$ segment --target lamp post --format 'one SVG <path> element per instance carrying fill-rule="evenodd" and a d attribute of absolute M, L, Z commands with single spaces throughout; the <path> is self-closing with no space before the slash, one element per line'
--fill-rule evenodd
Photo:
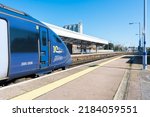
<path fill-rule="evenodd" d="M 141 26 L 140 22 L 133 22 L 129 23 L 129 25 L 138 24 L 139 26 L 139 35 L 138 33 L 139 37 L 139 48 L 141 48 Z"/>
<path fill-rule="evenodd" d="M 143 39 L 143 69 L 146 70 L 147 68 L 147 58 L 146 45 L 146 40 L 147 34 L 146 36 L 147 32 L 146 34 L 147 28 L 147 0 L 144 0 L 144 15 L 143 22 L 144 20 L 143 24 L 144 24 L 142 33 Z M 129 23 L 130 25 L 135 24 L 139 24 L 139 47 L 140 45 L 141 37 L 140 36 L 140 32 L 141 34 L 140 29 L 140 22 L 138 23 L 134 22 L 136 23 Z"/>
<path fill-rule="evenodd" d="M 144 26 L 143 33 L 144 45 L 143 50 L 144 48 L 143 53 L 143 69 L 146 70 L 147 68 L 147 58 L 146 45 L 146 40 L 147 34 L 146 36 L 147 32 L 146 34 L 147 28 L 147 0 L 144 0 L 144 24 L 143 22 Z"/>

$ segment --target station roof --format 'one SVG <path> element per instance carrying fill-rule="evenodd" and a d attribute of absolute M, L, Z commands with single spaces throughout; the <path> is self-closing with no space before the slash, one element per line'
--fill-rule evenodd
<path fill-rule="evenodd" d="M 42 22 L 43 23 L 48 27 L 54 31 L 54 32 L 60 36 L 69 38 L 81 40 L 85 41 L 92 42 L 100 44 L 104 45 L 102 44 L 108 44 L 108 41 L 103 39 L 87 35 L 83 34 L 77 32 L 62 28 L 63 27 L 56 26 L 48 23 Z"/>

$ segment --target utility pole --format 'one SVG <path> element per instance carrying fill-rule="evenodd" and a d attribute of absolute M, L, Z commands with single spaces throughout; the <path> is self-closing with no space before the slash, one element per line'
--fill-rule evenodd
<path fill-rule="evenodd" d="M 141 25 L 139 21 L 139 50 L 141 54 Z"/>
<path fill-rule="evenodd" d="M 139 34 L 137 34 L 135 35 L 139 35 L 139 46 L 138 46 L 140 50 L 139 49 L 139 53 L 141 49 L 141 23 L 139 22 L 130 22 L 129 25 L 138 24 L 139 26 Z"/>
<path fill-rule="evenodd" d="M 144 26 L 143 34 L 144 44 L 143 57 L 143 69 L 146 70 L 147 68 L 147 57 L 146 46 L 146 42 L 147 34 L 146 36 L 147 32 L 146 34 L 147 30 L 147 0 L 144 0 L 144 24 L 143 22 Z"/>

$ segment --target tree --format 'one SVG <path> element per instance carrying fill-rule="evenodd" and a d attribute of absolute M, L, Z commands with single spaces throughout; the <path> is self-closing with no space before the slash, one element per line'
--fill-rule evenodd
<path fill-rule="evenodd" d="M 108 45 L 105 45 L 104 48 L 106 50 L 113 50 L 114 48 L 114 44 L 112 43 L 108 43 Z"/>
<path fill-rule="evenodd" d="M 123 51 L 123 46 L 119 44 L 114 46 L 114 51 Z"/>
<path fill-rule="evenodd" d="M 113 50 L 114 48 L 114 44 L 113 43 L 109 43 L 108 46 L 109 46 L 109 50 Z"/>

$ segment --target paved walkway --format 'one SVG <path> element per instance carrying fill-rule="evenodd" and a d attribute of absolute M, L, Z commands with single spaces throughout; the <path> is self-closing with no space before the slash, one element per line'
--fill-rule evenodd
<path fill-rule="evenodd" d="M 150 56 L 148 59 L 148 70 L 142 70 L 142 65 L 141 63 L 142 59 L 141 57 L 137 57 L 135 58 L 133 63 L 131 65 L 129 61 L 131 56 L 126 56 L 122 58 L 116 58 L 114 59 L 110 58 L 106 60 L 102 60 L 88 64 L 83 65 L 79 67 L 74 68 L 56 73 L 44 76 L 40 78 L 35 79 L 14 85 L 2 88 L 0 88 L 0 99 L 27 99 L 31 100 L 32 99 L 41 100 L 62 99 L 66 100 L 67 99 L 84 100 L 88 99 L 88 100 L 92 99 L 93 100 L 110 99 L 108 100 L 116 99 L 123 100 L 121 99 L 130 100 L 150 100 Z"/>
<path fill-rule="evenodd" d="M 121 82 L 123 77 L 126 70 L 129 69 L 129 65 L 127 62 L 129 61 L 129 57 L 125 57 L 113 61 L 100 67 L 98 67 L 99 65 L 100 64 L 95 64 L 91 65 L 91 67 L 95 67 L 97 66 L 97 69 L 94 70 L 82 76 L 77 79 L 62 86 L 45 94 L 40 96 L 37 98 L 36 99 L 44 100 L 55 99 L 60 99 L 67 100 L 65 99 L 78 100 L 112 100 L 116 93 Z"/>
<path fill-rule="evenodd" d="M 148 69 L 146 70 L 142 70 L 142 58 L 140 57 L 136 57 L 131 67 L 130 76 L 127 87 L 126 96 L 125 94 L 125 99 L 130 100 L 150 100 L 150 57 L 148 57 Z"/>
<path fill-rule="evenodd" d="M 21 100 L 26 99 L 30 100 L 33 99 L 43 100 L 56 99 L 77 99 L 81 100 L 86 99 L 90 100 L 90 99 L 94 100 L 95 99 L 99 100 L 100 99 L 113 99 L 124 76 L 126 72 L 130 67 L 128 62 L 130 58 L 130 56 L 126 56 L 122 58 L 118 57 L 110 58 L 87 64 L 81 66 L 56 73 L 44 76 L 40 78 L 35 79 L 21 83 L 14 85 L 2 88 L 0 88 L 0 99 L 17 99 Z"/>

